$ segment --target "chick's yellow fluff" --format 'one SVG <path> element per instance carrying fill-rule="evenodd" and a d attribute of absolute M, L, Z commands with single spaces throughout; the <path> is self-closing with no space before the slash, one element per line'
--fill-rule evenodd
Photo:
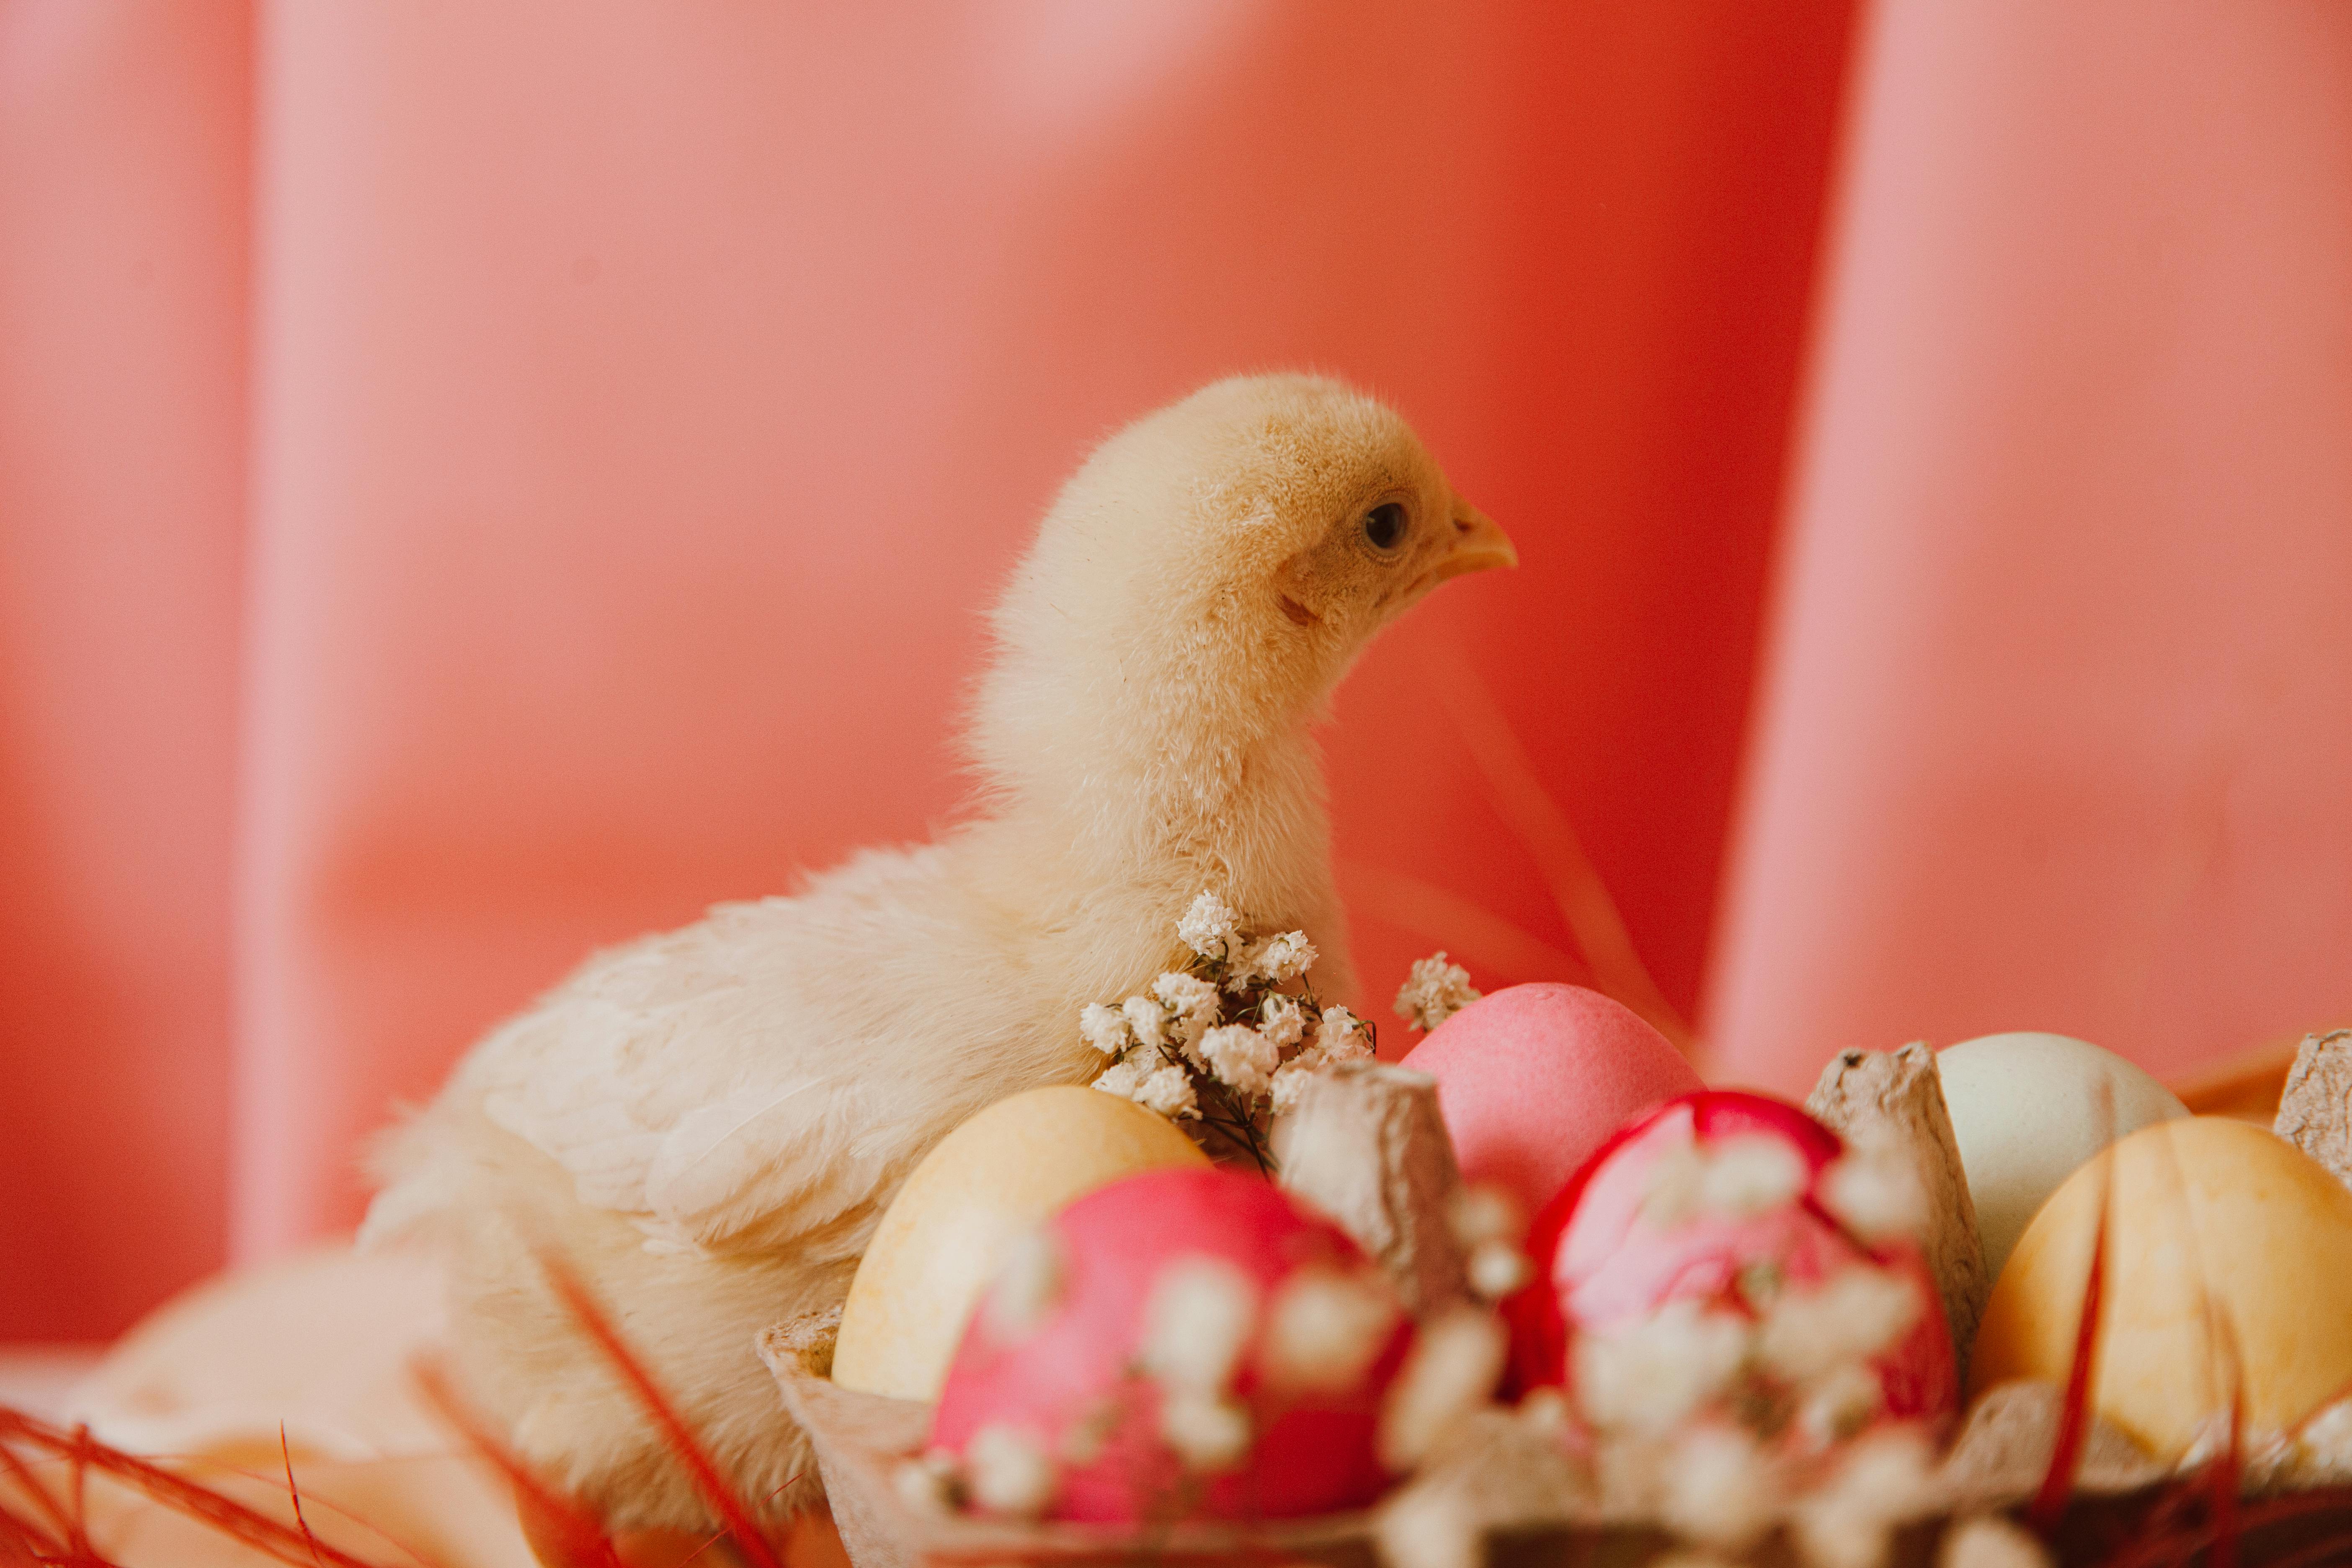
<path fill-rule="evenodd" d="M 718 907 L 700 923 L 603 952 L 477 1046 L 431 1106 L 386 1140 L 365 1242 L 410 1238 L 445 1249 L 454 1284 L 455 1358 L 466 1392 L 530 1462 L 618 1527 L 700 1527 L 708 1514 L 681 1469 L 548 1290 L 538 1257 L 561 1255 L 599 1295 L 745 1497 L 781 1515 L 814 1497 L 814 1470 L 751 1348 L 765 1325 L 838 1304 L 882 1209 L 924 1152 L 990 1100 L 1042 1084 L 1086 1082 L 1104 1062 L 1076 1028 L 1084 1004 L 1141 990 L 1177 959 L 1175 924 L 1196 892 L 1214 889 L 1260 929 L 1303 929 L 1322 954 L 1318 984 L 1339 998 L 1352 993 L 1344 923 L 1332 885 L 1319 761 L 1308 731 L 1351 660 L 1377 630 L 1444 577 L 1512 559 L 1500 531 L 1458 497 L 1405 424 L 1379 403 L 1329 380 L 1286 375 L 1222 381 L 1113 435 L 1063 489 L 992 614 L 995 646 L 966 735 L 980 784 L 966 818 L 923 847 L 867 850 L 788 896 Z"/>

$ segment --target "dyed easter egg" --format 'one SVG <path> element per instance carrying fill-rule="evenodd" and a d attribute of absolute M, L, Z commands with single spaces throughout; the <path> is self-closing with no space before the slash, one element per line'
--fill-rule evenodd
<path fill-rule="evenodd" d="M 2110 1142 L 2158 1121 L 2188 1115 L 2180 1100 L 2141 1069 L 2095 1045 L 2054 1034 L 2021 1032 L 1983 1037 L 1949 1047 L 1938 1053 L 1937 1067 L 1979 1226 L 1988 1271 L 1997 1278 L 2016 1242 L 2042 1204 L 2074 1172 Z"/>
<path fill-rule="evenodd" d="M 834 1363 L 833 1380 L 845 1387 L 925 1402 L 937 1395 L 964 1325 L 1009 1239 L 1028 1232 L 1070 1200 L 1138 1172 L 1170 1166 L 1206 1167 L 1206 1155 L 1173 1123 L 1124 1099 L 1088 1088 L 1056 1086 L 1020 1093 L 992 1104 L 957 1127 L 916 1167 L 885 1214 L 860 1263 L 845 1304 Z"/>
<path fill-rule="evenodd" d="M 2143 1128 L 2075 1171 L 2031 1222 L 1998 1279 L 1979 1328 L 1969 1374 L 1972 1391 L 2020 1377 L 2065 1383 L 2071 1370 L 2102 1207 L 2109 1216 L 2091 1401 L 2101 1415 L 2160 1457 L 2179 1453 L 2207 1418 L 2228 1409 L 2232 1342 L 2245 1423 L 2255 1433 L 2282 1431 L 2352 1388 L 2352 1194 L 2314 1161 L 2263 1127 L 2221 1118 L 2187 1118 Z"/>
<path fill-rule="evenodd" d="M 1833 1373 L 1842 1373 L 1836 1425 L 1942 1415 L 1957 1403 L 1957 1366 L 1937 1293 L 1914 1243 L 1904 1237 L 1866 1235 L 1841 1214 L 1842 1141 L 1797 1108 L 1764 1096 L 1735 1091 L 1703 1091 L 1673 1100 L 1617 1131 L 1536 1221 L 1528 1246 L 1538 1277 L 1504 1304 L 1513 1335 L 1513 1368 L 1519 1385 L 1577 1384 L 1580 1340 L 1614 1342 L 1678 1322 L 1691 1329 L 1691 1355 L 1721 1357 L 1720 1375 L 1713 1386 L 1688 1385 L 1689 1408 L 1716 1398 L 1735 1403 L 1734 1379 L 1760 1365 L 1771 1397 L 1801 1401 Z M 1574 1389 L 1591 1418 L 1640 1420 L 1640 1388 L 1608 1393 Z"/>
<path fill-rule="evenodd" d="M 1405 1056 L 1401 1064 L 1435 1079 L 1440 1109 L 1465 1183 L 1504 1187 L 1531 1213 L 1549 1200 L 1612 1131 L 1637 1112 L 1703 1087 L 1696 1070 L 1662 1034 L 1625 1006 L 1596 991 L 1561 983 L 1519 984 L 1493 994 L 1452 1016 Z"/>
<path fill-rule="evenodd" d="M 1331 1223 L 1263 1179 L 1221 1169 L 1167 1169 L 1131 1177 L 1071 1204 L 1012 1257 L 966 1331 L 935 1413 L 933 1447 L 959 1457 L 977 1507 L 1066 1520 L 1126 1522 L 1181 1517 L 1282 1518 L 1368 1505 L 1389 1480 L 1376 1447 L 1381 1398 L 1412 1338 L 1384 1273 Z"/>

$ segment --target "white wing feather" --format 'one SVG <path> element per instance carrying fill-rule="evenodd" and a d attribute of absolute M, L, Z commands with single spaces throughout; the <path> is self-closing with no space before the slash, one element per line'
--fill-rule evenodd
<path fill-rule="evenodd" d="M 961 909 L 930 849 L 867 853 L 798 897 L 719 907 L 697 925 L 598 955 L 532 1009 L 484 1039 L 460 1074 L 486 1117 L 557 1161 L 584 1204 L 632 1216 L 655 1247 L 718 1249 L 800 1242 L 887 1198 L 916 1154 L 1003 1084 L 960 1089 L 962 1063 L 991 1060 L 993 1040 L 1034 1026 L 1015 1010 L 987 1005 L 1004 979 L 1000 955 L 972 950 L 977 922 Z M 381 1199 L 404 1210 L 423 1200 L 396 1187 Z"/>

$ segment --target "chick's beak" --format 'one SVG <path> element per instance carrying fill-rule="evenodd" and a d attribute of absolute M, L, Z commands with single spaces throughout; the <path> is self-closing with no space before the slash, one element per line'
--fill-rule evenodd
<path fill-rule="evenodd" d="M 1458 503 L 1454 521 L 1456 536 L 1434 567 L 1434 577 L 1440 581 L 1495 567 L 1517 567 L 1518 556 L 1510 540 L 1492 520 L 1468 503 Z"/>

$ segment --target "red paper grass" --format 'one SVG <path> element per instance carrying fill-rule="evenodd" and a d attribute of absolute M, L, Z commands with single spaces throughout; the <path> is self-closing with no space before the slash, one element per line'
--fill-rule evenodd
<path fill-rule="evenodd" d="M 411 1370 L 425 1397 L 476 1451 L 504 1475 L 516 1493 L 520 1509 L 534 1519 L 539 1529 L 551 1535 L 572 1561 L 596 1568 L 625 1568 L 603 1524 L 544 1481 L 488 1429 L 459 1398 L 438 1365 L 422 1362 Z"/>
<path fill-rule="evenodd" d="M 291 1568 L 383 1568 L 317 1540 L 306 1523 L 292 1529 L 240 1500 L 91 1437 L 85 1428 L 65 1429 L 15 1409 L 0 1407 L 0 1466 L 26 1496 L 22 1506 L 0 1493 L 0 1539 L 24 1563 L 75 1568 L 117 1568 L 89 1540 L 84 1478 L 94 1469 L 184 1516 L 195 1520 Z M 35 1474 L 34 1463 L 66 1465 L 67 1485 L 61 1497 Z M 295 1490 L 289 1457 L 287 1474 L 289 1491 Z"/>
<path fill-rule="evenodd" d="M 67 1429 L 19 1410 L 0 1405 L 0 1568 L 121 1568 L 98 1551 L 89 1540 L 84 1478 L 93 1469 L 181 1515 L 205 1525 L 289 1568 L 389 1568 L 320 1541 L 308 1521 L 285 1432 L 280 1432 L 281 1460 L 294 1522 L 290 1526 L 229 1494 L 90 1437 L 86 1428 Z M 565 1265 L 550 1259 L 546 1267 L 558 1295 L 599 1352 L 613 1365 L 725 1525 L 705 1546 L 730 1538 L 752 1568 L 782 1568 L 772 1546 L 754 1521 L 752 1510 L 730 1485 L 669 1398 L 579 1279 Z M 426 1364 L 415 1369 L 423 1392 L 474 1451 L 507 1478 L 538 1525 L 577 1563 L 598 1568 L 624 1568 L 603 1524 L 537 1475 L 464 1405 L 438 1368 Z M 63 1466 L 62 1486 L 45 1480 L 41 1472 Z"/>
<path fill-rule="evenodd" d="M 1451 640 L 1440 637 L 1433 645 L 1439 668 L 1431 686 L 1486 782 L 1494 807 L 1530 858 L 1595 977 L 1596 987 L 1643 1017 L 1696 1063 L 1704 1054 L 1696 1034 L 1662 994 L 1635 948 L 1624 921 L 1570 820 L 1543 785 L 1505 714 L 1469 660 Z"/>
<path fill-rule="evenodd" d="M 764 1533 L 754 1523 L 750 1508 L 724 1478 L 712 1458 L 641 1362 L 634 1355 L 584 1283 L 560 1260 L 545 1257 L 541 1262 L 559 1297 L 589 1338 L 618 1371 L 708 1502 L 725 1523 L 727 1534 L 755 1568 L 782 1568 Z"/>
<path fill-rule="evenodd" d="M 2079 1312 L 2077 1335 L 2051 1461 L 2025 1516 L 2029 1524 L 2046 1538 L 2056 1530 L 2071 1498 L 2091 1417 L 2090 1395 L 2101 1335 L 2109 1217 L 2109 1187 L 2102 1166 L 2098 1221 L 2095 1230 L 2092 1256 Z"/>

